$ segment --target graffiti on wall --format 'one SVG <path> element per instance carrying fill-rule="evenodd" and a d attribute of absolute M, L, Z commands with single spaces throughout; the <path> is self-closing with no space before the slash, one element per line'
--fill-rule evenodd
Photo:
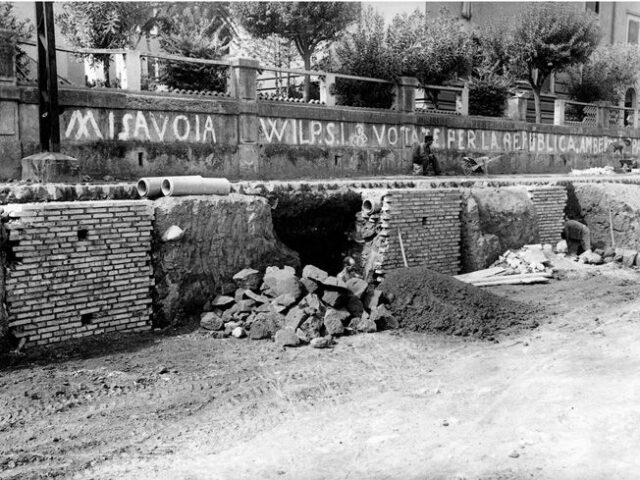
<path fill-rule="evenodd" d="M 217 143 L 221 133 L 224 129 L 224 120 L 217 116 L 208 115 L 165 112 L 133 111 L 105 111 L 90 109 L 67 111 L 62 117 L 61 130 L 65 139 L 76 141 L 106 140 L 163 142 Z"/>
<path fill-rule="evenodd" d="M 620 141 L 619 137 L 575 135 L 521 131 L 503 131 L 459 128 L 337 122 L 274 118 L 260 118 L 260 127 L 259 138 L 262 143 L 276 143 L 293 145 L 348 146 L 379 148 L 402 148 L 409 147 L 417 143 L 427 134 L 431 134 L 434 139 L 433 148 L 443 150 L 484 152 L 511 152 L 524 151 L 538 153 L 556 154 L 560 153 L 599 154 L 610 151 L 610 145 Z M 630 149 L 633 154 L 640 154 L 640 140 L 631 139 Z"/>

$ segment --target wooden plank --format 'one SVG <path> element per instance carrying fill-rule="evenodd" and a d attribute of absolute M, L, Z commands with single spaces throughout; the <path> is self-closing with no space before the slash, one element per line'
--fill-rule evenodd
<path fill-rule="evenodd" d="M 505 271 L 505 269 L 501 267 L 493 267 L 485 269 L 476 271 L 465 274 L 454 276 L 454 278 L 463 281 L 468 282 L 474 279 L 480 279 L 490 277 L 501 273 Z"/>
<path fill-rule="evenodd" d="M 550 278 L 543 276 L 531 276 L 527 277 L 511 278 L 512 276 L 504 276 L 490 280 L 479 281 L 471 284 L 477 286 L 489 286 L 521 284 L 541 283 L 545 283 L 549 282 Z"/>

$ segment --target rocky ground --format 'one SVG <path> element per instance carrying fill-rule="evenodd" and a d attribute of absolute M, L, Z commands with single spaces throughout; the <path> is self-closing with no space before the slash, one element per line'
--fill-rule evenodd
<path fill-rule="evenodd" d="M 639 271 L 613 263 L 596 267 L 558 258 L 559 278 L 547 284 L 491 287 L 490 292 L 543 307 L 544 314 L 538 327 L 500 336 L 491 341 L 394 330 L 339 338 L 333 349 L 283 348 L 268 340 L 217 339 L 196 330 L 198 319 L 181 329 L 99 339 L 43 352 L 29 351 L 25 357 L 4 357 L 0 377 L 0 479 L 76 478 L 91 479 L 401 479 L 637 479 L 640 411 L 637 400 L 640 389 L 640 301 L 637 295 Z"/>

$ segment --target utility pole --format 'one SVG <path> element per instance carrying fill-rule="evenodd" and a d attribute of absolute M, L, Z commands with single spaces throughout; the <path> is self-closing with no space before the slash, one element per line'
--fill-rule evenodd
<path fill-rule="evenodd" d="M 41 151 L 60 152 L 60 135 L 57 74 L 53 2 L 35 2 L 37 30 L 38 70 L 40 144 Z"/>
<path fill-rule="evenodd" d="M 60 153 L 60 129 L 56 55 L 53 2 L 35 2 L 37 34 L 36 38 L 38 62 L 39 121 L 40 152 L 21 159 L 21 176 L 24 181 L 46 182 L 77 181 L 80 176 L 80 166 L 78 160 L 65 154 Z"/>

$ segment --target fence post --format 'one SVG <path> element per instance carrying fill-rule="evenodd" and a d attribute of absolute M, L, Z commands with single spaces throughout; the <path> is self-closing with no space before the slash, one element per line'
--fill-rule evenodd
<path fill-rule="evenodd" d="M 516 121 L 526 121 L 527 110 L 528 96 L 527 92 L 522 92 L 512 97 L 507 99 L 507 109 L 506 116 L 510 119 Z"/>
<path fill-rule="evenodd" d="M 609 123 L 609 115 L 608 102 L 603 101 L 594 102 L 597 107 L 597 113 L 596 126 L 603 128 L 607 128 Z"/>
<path fill-rule="evenodd" d="M 565 100 L 561 99 L 554 99 L 554 125 L 565 125 L 565 118 L 566 104 Z"/>
<path fill-rule="evenodd" d="M 125 57 L 126 81 L 127 83 L 125 89 L 136 91 L 141 91 L 141 60 L 139 51 L 132 50 L 126 52 Z"/>
<path fill-rule="evenodd" d="M 4 84 L 17 85 L 16 59 L 15 42 L 14 34 L 7 30 L 0 30 L 0 84 Z"/>
<path fill-rule="evenodd" d="M 465 116 L 469 116 L 469 83 L 465 82 L 462 90 L 456 97 L 456 109 L 460 115 Z"/>
<path fill-rule="evenodd" d="M 228 89 L 231 96 L 238 101 L 238 132 L 237 136 L 238 146 L 236 157 L 238 164 L 238 175 L 242 178 L 256 177 L 259 172 L 258 121 L 257 96 L 257 72 L 260 66 L 259 61 L 252 59 L 236 58 L 231 60 Z"/>
<path fill-rule="evenodd" d="M 332 87 L 335 83 L 335 74 L 328 73 L 323 77 L 325 78 L 321 77 L 320 82 L 320 102 L 323 103 L 327 106 L 335 106 L 336 104 L 335 96 L 331 92 Z"/>
<path fill-rule="evenodd" d="M 633 128 L 635 129 L 639 128 L 639 111 L 637 108 L 633 110 Z"/>
<path fill-rule="evenodd" d="M 400 77 L 398 83 L 396 83 L 394 87 L 395 91 L 394 109 L 400 112 L 415 112 L 415 106 L 416 92 L 420 82 L 415 77 Z"/>

